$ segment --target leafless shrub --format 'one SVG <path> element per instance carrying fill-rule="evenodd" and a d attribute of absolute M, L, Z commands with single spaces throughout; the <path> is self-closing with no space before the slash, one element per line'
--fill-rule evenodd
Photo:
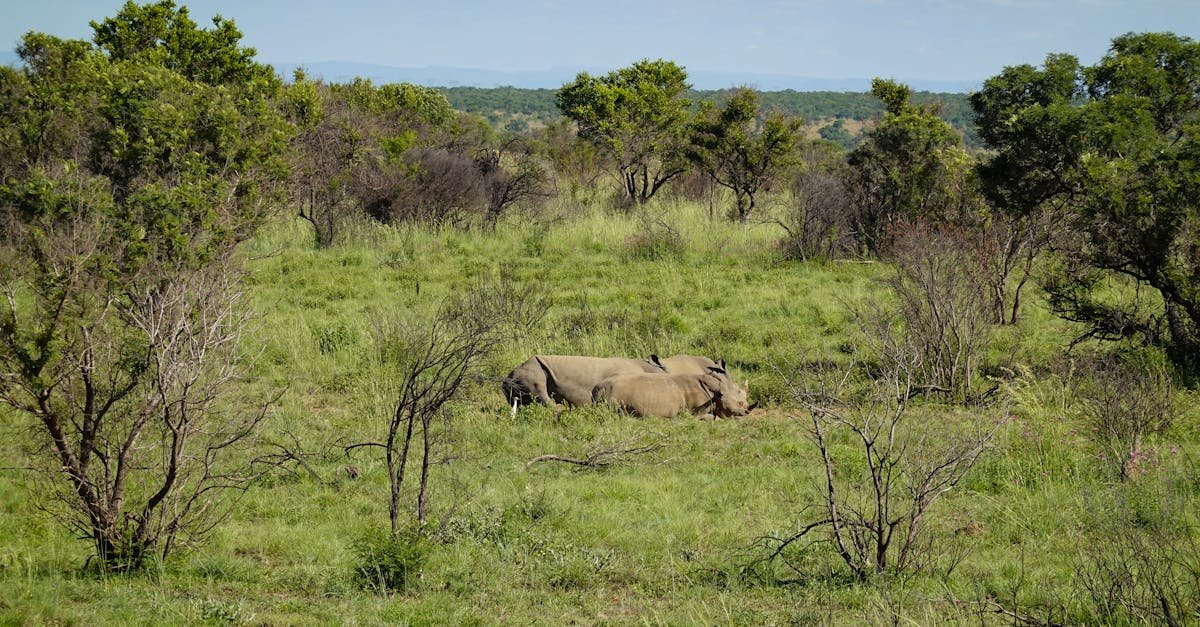
<path fill-rule="evenodd" d="M 1025 216 L 1011 217 L 993 211 L 984 222 L 970 226 L 978 243 L 973 245 L 982 267 L 981 279 L 986 283 L 991 301 L 992 321 L 998 324 L 1015 324 L 1019 318 L 1022 302 L 1022 293 L 1033 273 L 1035 260 L 1062 231 L 1060 212 L 1048 208 Z"/>
<path fill-rule="evenodd" d="M 810 535 L 819 530 L 855 579 L 864 580 L 876 574 L 916 572 L 932 568 L 941 551 L 926 521 L 933 504 L 963 480 L 1000 428 L 998 422 L 966 425 L 960 428 L 935 429 L 936 421 L 924 421 L 923 427 L 908 420 L 909 401 L 918 393 L 911 365 L 880 375 L 862 377 L 860 370 L 822 373 L 815 384 L 793 390 L 796 398 L 809 412 L 811 423 L 810 438 L 820 455 L 824 472 L 821 504 L 813 504 L 810 511 L 819 512 L 790 536 L 766 536 L 758 541 L 764 553 L 752 566 L 783 560 L 788 567 L 801 574 L 805 565 L 787 560 L 788 548 L 795 544 L 820 542 Z M 844 438 L 834 432 L 846 433 L 859 453 L 853 456 L 830 442 Z M 865 391 L 855 394 L 855 387 L 865 387 Z"/>
<path fill-rule="evenodd" d="M 552 303 L 552 298 L 543 284 L 539 282 L 525 282 L 518 280 L 508 268 L 502 268 L 497 279 L 483 282 L 464 294 L 457 306 L 460 316 L 477 319 L 469 323 L 481 328 L 495 326 L 506 341 L 518 345 L 528 345 L 537 335 Z"/>
<path fill-rule="evenodd" d="M 1147 470 L 1147 466 L 1153 463 L 1156 452 L 1146 441 L 1149 437 L 1161 435 L 1169 429 L 1178 415 L 1174 382 L 1166 366 L 1150 359 L 1140 359 L 1116 353 L 1104 356 L 1094 362 L 1082 382 L 1082 395 L 1085 401 L 1085 412 L 1101 452 L 1101 459 L 1115 468 L 1117 474 L 1122 480 L 1136 478 Z"/>
<path fill-rule="evenodd" d="M 628 256 L 633 259 L 648 260 L 656 260 L 677 258 L 686 253 L 688 245 L 686 238 L 672 225 L 665 218 L 644 213 L 639 219 L 640 231 L 631 235 L 626 239 L 625 244 Z"/>
<path fill-rule="evenodd" d="M 487 186 L 473 159 L 464 155 L 440 148 L 425 148 L 406 151 L 400 166 L 387 161 L 376 162 L 364 168 L 356 184 L 355 193 L 364 209 L 375 218 L 388 223 L 407 222 L 440 225 L 460 225 L 481 212 L 486 202 Z"/>
<path fill-rule="evenodd" d="M 289 153 L 291 181 L 289 187 L 298 216 L 312 224 L 317 245 L 323 247 L 332 245 L 340 233 L 343 221 L 358 209 L 348 190 L 349 174 L 364 157 L 369 148 L 368 136 L 361 130 L 368 122 L 368 115 L 351 107 L 345 101 L 326 97 L 323 102 L 323 115 L 320 120 L 300 129 L 292 139 Z"/>
<path fill-rule="evenodd" d="M 713 198 L 717 190 L 717 185 L 711 178 L 701 171 L 695 169 L 691 169 L 672 179 L 667 188 L 667 193 L 670 197 L 691 202 L 708 202 L 710 206 L 710 216 L 714 215 L 715 207 L 712 206 Z"/>
<path fill-rule="evenodd" d="M 101 240 L 87 237 L 100 231 L 94 226 L 76 220 L 49 234 L 40 262 L 60 268 L 58 285 L 31 295 L 19 281 L 4 281 L 5 306 L 0 318 L 0 401 L 38 420 L 42 442 L 30 459 L 41 466 L 56 504 L 48 506 L 82 537 L 91 539 L 103 569 L 135 570 L 153 556 L 165 557 L 182 542 L 200 540 L 224 518 L 230 499 L 216 497 L 223 491 L 242 492 L 267 469 L 254 467 L 244 453 L 266 410 L 247 412 L 228 395 L 246 360 L 238 348 L 247 315 L 235 278 L 223 259 L 215 259 L 204 269 L 162 271 L 163 280 L 114 287 L 92 272 L 88 260 Z M 28 351 L 40 345 L 41 358 Z"/>
<path fill-rule="evenodd" d="M 955 227 L 931 227 L 915 222 L 895 234 L 889 252 L 896 271 L 887 282 L 896 298 L 894 309 L 878 306 L 859 314 L 871 341 L 878 344 L 879 353 L 886 359 L 912 359 L 919 387 L 943 391 L 960 400 L 968 400 L 990 338 L 989 303 L 976 250 L 970 246 L 972 239 Z"/>
<path fill-rule="evenodd" d="M 550 163 L 556 186 L 560 192 L 568 188 L 590 188 L 595 186 L 596 182 L 608 169 L 607 157 L 598 150 L 593 143 L 579 138 L 575 122 L 565 119 L 549 122 L 546 127 L 534 133 L 533 138 L 539 154 L 543 154 Z"/>
<path fill-rule="evenodd" d="M 484 149 L 477 152 L 475 159 L 476 166 L 484 180 L 486 200 L 486 206 L 482 218 L 483 225 L 493 227 L 508 210 L 515 205 L 522 203 L 533 209 L 540 206 L 553 195 L 548 186 L 549 174 L 523 141 L 512 140 L 495 149 Z"/>
<path fill-rule="evenodd" d="M 779 247 L 785 258 L 801 260 L 838 258 L 855 252 L 856 242 L 852 230 L 851 216 L 853 207 L 852 196 L 846 187 L 845 178 L 837 173 L 821 169 L 807 169 L 794 176 L 791 186 L 791 198 L 782 218 L 774 221 L 787 233 L 779 242 Z"/>
<path fill-rule="evenodd" d="M 423 528 L 427 521 L 431 471 L 434 465 L 448 457 L 442 449 L 451 427 L 451 404 L 457 397 L 460 389 L 491 353 L 501 345 L 510 322 L 519 316 L 513 307 L 496 308 L 497 302 L 487 296 L 493 293 L 473 289 L 461 298 L 445 300 L 432 317 L 425 319 L 379 318 L 375 326 L 379 378 L 374 382 L 380 401 L 387 413 L 381 439 L 347 446 L 347 453 L 366 446 L 382 449 L 389 475 L 389 517 L 393 536 L 407 527 L 404 522 L 403 489 L 409 476 L 410 462 L 417 463 L 419 447 L 419 474 L 415 500 L 415 517 L 418 528 Z"/>
<path fill-rule="evenodd" d="M 1115 493 L 1093 501 L 1090 519 L 1084 527 L 1085 538 L 1076 568 L 1076 581 L 1086 594 L 1094 618 L 1118 624 L 1147 624 L 1180 625 L 1196 623 L 1200 618 L 1200 546 L 1194 524 L 1195 502 L 1188 490 L 1173 484 L 1184 477 L 1174 477 L 1162 484 L 1139 486 L 1123 483 Z"/>

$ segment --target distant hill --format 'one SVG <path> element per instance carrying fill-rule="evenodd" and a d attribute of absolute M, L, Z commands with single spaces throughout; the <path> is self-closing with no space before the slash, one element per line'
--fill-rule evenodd
<path fill-rule="evenodd" d="M 416 68 L 334 61 L 304 63 L 281 62 L 273 64 L 279 74 L 288 79 L 296 68 L 304 67 L 310 75 L 322 77 L 326 82 L 345 82 L 357 77 L 368 78 L 377 83 L 405 82 L 432 87 L 471 87 L 490 88 L 508 86 L 526 89 L 555 89 L 572 80 L 583 70 L 597 75 L 607 73 L 610 69 L 561 67 L 532 71 L 504 71 L 437 66 Z M 746 85 L 761 91 L 785 91 L 867 92 L 870 88 L 871 78 L 819 78 L 785 74 L 718 72 L 688 69 L 689 80 L 698 90 L 717 90 Z M 972 81 L 911 79 L 898 78 L 917 91 L 952 93 L 966 93 L 979 87 L 981 83 Z"/>
<path fill-rule="evenodd" d="M 583 71 L 603 75 L 613 68 L 580 68 L 556 67 L 543 70 L 505 71 L 439 66 L 418 68 L 340 61 L 317 61 L 304 63 L 288 62 L 272 63 L 277 73 L 286 79 L 290 79 L 295 69 L 302 67 L 311 75 L 332 83 L 347 82 L 357 77 L 368 78 L 377 83 L 405 82 L 432 87 L 467 87 L 490 88 L 509 86 L 524 89 L 557 89 Z M 772 73 L 742 72 L 720 72 L 688 69 L 689 79 L 696 90 L 719 90 L 745 85 L 760 91 L 839 92 L 868 92 L 872 78 L 824 78 Z M 897 77 L 915 90 L 939 93 L 967 93 L 981 86 L 981 81 L 951 80 L 938 80 Z M 21 62 L 15 51 L 0 51 L 0 64 L 14 66 Z"/>
<path fill-rule="evenodd" d="M 554 98 L 555 91 L 582 71 L 603 75 L 605 69 L 552 68 L 547 70 L 510 72 L 450 67 L 409 68 L 346 62 L 316 62 L 303 64 L 274 64 L 277 73 L 289 80 L 297 67 L 304 67 L 309 74 L 330 83 L 345 83 L 357 77 L 368 78 L 377 83 L 407 82 L 437 88 L 444 93 L 455 109 L 484 116 L 496 127 L 519 132 L 560 117 Z M 870 128 L 884 109 L 870 94 L 870 79 L 831 79 L 756 73 L 743 74 L 695 71 L 688 74 L 695 90 L 688 97 L 695 101 L 706 100 L 719 101 L 726 90 L 736 86 L 747 85 L 761 92 L 765 108 L 803 117 L 810 135 L 826 137 L 850 149 L 860 141 L 863 131 Z M 976 135 L 966 93 L 979 86 L 963 81 L 913 81 L 904 81 L 913 88 L 915 102 L 940 101 L 943 117 L 962 133 L 968 146 L 979 147 L 981 143 Z M 0 65 L 17 65 L 21 61 L 14 51 L 0 51 Z"/>

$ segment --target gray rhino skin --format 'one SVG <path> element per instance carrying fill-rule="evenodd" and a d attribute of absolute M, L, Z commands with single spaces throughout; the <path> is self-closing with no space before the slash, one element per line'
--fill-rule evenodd
<path fill-rule="evenodd" d="M 714 361 L 707 357 L 683 354 L 679 354 L 660 360 L 666 371 L 672 374 L 708 374 L 710 368 L 717 368 L 726 372 L 726 365 L 723 359 Z"/>
<path fill-rule="evenodd" d="M 661 363 L 655 354 L 644 360 L 625 358 L 552 355 L 535 355 L 510 372 L 503 382 L 502 386 L 509 403 L 513 406 L 538 402 L 554 408 L 556 401 L 578 406 L 592 405 L 592 390 L 602 380 L 622 374 L 645 373 L 664 373 Z"/>
<path fill-rule="evenodd" d="M 725 360 L 721 359 L 714 361 L 708 357 L 695 355 L 679 354 L 660 360 L 668 374 L 713 374 L 726 380 L 732 385 L 736 385 L 728 371 Z M 758 402 L 749 405 L 747 413 L 757 408 Z M 748 381 L 744 387 L 743 398 L 748 392 Z"/>
<path fill-rule="evenodd" d="M 698 415 L 743 416 L 750 411 L 746 398 L 746 390 L 736 385 L 723 371 L 713 369 L 704 374 L 677 373 L 673 374 L 643 373 L 618 375 L 604 380 L 593 388 L 592 398 L 595 403 L 605 402 L 642 417 L 653 416 L 672 417 L 686 410 Z"/>

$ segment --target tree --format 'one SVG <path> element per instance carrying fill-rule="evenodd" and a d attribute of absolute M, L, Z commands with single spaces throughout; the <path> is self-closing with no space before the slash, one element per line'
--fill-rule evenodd
<path fill-rule="evenodd" d="M 732 215 L 743 223 L 755 209 L 757 192 L 769 187 L 784 169 L 794 162 L 796 150 L 802 127 L 802 120 L 778 114 L 769 115 L 759 126 L 760 109 L 757 92 L 744 87 L 733 93 L 720 110 L 710 103 L 703 103 L 690 132 L 689 158 L 715 182 L 734 192 L 736 205 Z"/>
<path fill-rule="evenodd" d="M 1026 66 L 1011 67 L 986 82 L 983 90 L 973 98 L 981 136 L 996 152 L 981 171 L 989 198 L 1011 212 L 1021 216 L 1048 210 L 1059 210 L 1070 230 L 1052 246 L 1057 261 L 1045 285 L 1053 310 L 1064 318 L 1086 324 L 1083 336 L 1105 339 L 1135 338 L 1166 349 L 1176 363 L 1195 367 L 1200 353 L 1200 249 L 1196 245 L 1200 225 L 1200 127 L 1200 97 L 1194 87 L 1200 79 L 1200 44 L 1189 38 L 1167 33 L 1129 34 L 1114 39 L 1109 52 L 1095 66 L 1082 67 L 1069 55 L 1049 55 L 1041 70 Z"/>
<path fill-rule="evenodd" d="M 478 151 L 475 158 L 475 164 L 484 181 L 486 202 L 483 220 L 486 226 L 493 227 L 510 207 L 523 201 L 534 202 L 544 201 L 550 194 L 546 187 L 547 173 L 529 145 L 516 136 L 505 141 L 498 148 L 483 148 Z"/>
<path fill-rule="evenodd" d="M 934 222 L 953 221 L 973 210 L 969 168 L 970 158 L 962 147 L 962 140 L 949 124 L 938 117 L 936 107 L 911 104 L 909 87 L 889 80 L 874 79 L 871 92 L 887 107 L 881 123 L 867 135 L 866 139 L 849 157 L 853 187 L 860 189 L 859 209 L 856 227 L 859 241 L 868 251 L 877 252 L 886 247 L 889 232 L 900 220 L 920 218 Z"/>
<path fill-rule="evenodd" d="M 186 6 L 177 8 L 173 0 L 161 0 L 155 4 L 138 5 L 128 0 L 117 15 L 99 22 L 89 22 L 94 32 L 93 42 L 113 61 L 134 61 L 162 67 L 177 73 L 188 80 L 212 85 L 225 84 L 250 85 L 256 83 L 274 84 L 278 82 L 272 67 L 255 62 L 255 48 L 239 46 L 242 35 L 233 22 L 218 15 L 212 19 L 213 29 L 201 29 L 191 20 Z"/>
<path fill-rule="evenodd" d="M 214 498 L 222 488 L 244 489 L 255 474 L 241 450 L 262 418 L 262 408 L 251 410 L 228 395 L 244 364 L 237 341 L 246 315 L 237 286 L 233 247 L 261 221 L 280 167 L 287 126 L 274 109 L 272 82 L 260 80 L 270 68 L 255 66 L 248 76 L 220 71 L 219 65 L 246 52 L 227 39 L 234 56 L 193 57 L 194 79 L 162 65 L 164 41 L 146 43 L 131 57 L 31 32 L 22 42 L 23 69 L 0 74 L 0 127 L 18 141 L 5 146 L 4 181 L 0 191 L 0 359 L 0 400 L 35 422 L 39 438 L 29 461 L 51 480 L 63 520 L 91 541 L 104 568 L 137 569 L 152 555 L 166 556 L 182 540 L 200 537 L 221 519 L 222 501 Z M 122 15 L 107 22 L 115 33 L 138 27 L 137 6 L 127 5 Z M 172 36 L 180 41 L 207 42 L 204 33 L 189 33 L 177 20 Z M 169 2 L 155 6 L 173 16 Z M 173 54 L 188 52 L 180 43 Z"/>
<path fill-rule="evenodd" d="M 683 95 L 689 87 L 685 70 L 674 63 L 660 59 L 654 61 L 644 60 L 601 77 L 593 77 L 585 72 L 579 74 L 574 82 L 565 85 L 556 93 L 556 102 L 563 115 L 577 123 L 579 135 L 597 145 L 613 159 L 627 201 L 644 204 L 668 181 L 686 170 L 686 162 L 683 157 L 683 141 L 690 103 Z"/>

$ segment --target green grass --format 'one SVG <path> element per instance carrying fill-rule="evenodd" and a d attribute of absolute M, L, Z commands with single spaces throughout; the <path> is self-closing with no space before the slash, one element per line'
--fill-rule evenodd
<path fill-rule="evenodd" d="M 951 576 L 885 577 L 866 584 L 851 582 L 826 544 L 809 549 L 804 574 L 778 571 L 790 584 L 738 579 L 754 540 L 765 534 L 789 534 L 821 498 L 822 474 L 805 415 L 792 402 L 781 375 L 809 363 L 849 364 L 856 331 L 845 307 L 884 296 L 876 280 L 889 270 L 883 263 L 786 263 L 776 253 L 774 228 L 710 222 L 700 206 L 666 203 L 652 209 L 683 245 L 647 249 L 639 220 L 583 206 L 564 206 L 565 219 L 545 226 L 514 220 L 489 233 L 357 225 L 347 243 L 316 251 L 305 222 L 280 220 L 246 245 L 248 298 L 257 315 L 245 348 L 258 356 L 245 389 L 248 400 L 286 387 L 263 432 L 267 439 L 298 438 L 323 482 L 283 475 L 250 490 L 211 539 L 135 576 L 102 578 L 82 570 L 89 549 L 35 507 L 45 488 L 19 469 L 0 471 L 0 623 L 9 624 L 754 624 L 979 622 L 947 599 L 1007 598 L 1033 609 L 1068 601 L 1077 620 L 1088 617 L 1072 589 L 1076 553 L 1090 498 L 1114 487 L 1094 458 L 1079 402 L 1050 368 L 1072 334 L 1031 296 L 1022 325 L 1000 331 L 988 361 L 1026 373 L 1008 384 L 997 407 L 957 409 L 918 403 L 912 420 L 928 429 L 992 415 L 1010 417 L 969 478 L 935 507 L 928 520 L 946 547 L 961 546 L 966 556 Z M 487 377 L 468 386 L 455 410 L 449 463 L 434 468 L 432 517 L 437 526 L 421 576 L 407 591 L 387 596 L 366 591 L 355 577 L 354 540 L 387 523 L 387 481 L 381 458 L 364 449 L 347 458 L 343 446 L 380 437 L 385 418 L 373 356 L 374 329 L 382 319 L 430 313 L 442 298 L 503 275 L 545 294 L 553 304 L 534 336 L 509 343 L 487 364 Z M 745 420 L 637 419 L 596 407 L 555 414 L 534 406 L 511 417 L 496 382 L 530 354 L 670 355 L 681 351 L 723 357 L 766 408 Z M 589 448 L 624 441 L 663 441 L 663 449 L 607 468 L 584 470 L 551 461 L 523 468 L 537 454 L 583 455 Z M 17 468 L 28 432 L 24 417 L 5 416 L 0 451 Z M 1200 416 L 1191 408 L 1160 446 L 1169 468 L 1168 443 L 1195 453 Z M 833 445 L 852 456 L 852 442 L 844 436 Z M 349 464 L 362 473 L 354 481 L 338 471 Z M 977 533 L 954 534 L 974 522 Z"/>

